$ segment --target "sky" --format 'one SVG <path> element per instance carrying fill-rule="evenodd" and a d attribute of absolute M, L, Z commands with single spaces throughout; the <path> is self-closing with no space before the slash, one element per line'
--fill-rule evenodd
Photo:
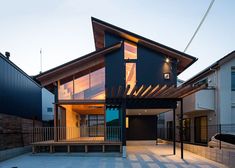
<path fill-rule="evenodd" d="M 42 49 L 42 72 L 91 52 L 95 50 L 91 21 L 92 16 L 160 43 L 178 50 L 183 51 L 197 27 L 210 4 L 211 0 L 130 0 L 101 0 L 97 1 L 87 0 L 26 0 L 0 0 L 0 4 L 1 8 L 0 13 L 0 52 L 4 54 L 8 50 L 11 54 L 10 59 L 23 70 L 30 75 L 37 75 L 40 71 L 40 49 Z M 187 80 L 216 61 L 235 49 L 235 0 L 216 0 L 204 23 L 186 53 L 198 58 L 198 61 L 191 66 L 181 74 L 179 76 L 180 79 Z"/>

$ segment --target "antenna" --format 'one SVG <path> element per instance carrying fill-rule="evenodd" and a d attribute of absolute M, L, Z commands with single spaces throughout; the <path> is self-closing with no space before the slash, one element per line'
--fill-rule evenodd
<path fill-rule="evenodd" d="M 40 73 L 42 73 L 42 47 L 40 50 Z"/>

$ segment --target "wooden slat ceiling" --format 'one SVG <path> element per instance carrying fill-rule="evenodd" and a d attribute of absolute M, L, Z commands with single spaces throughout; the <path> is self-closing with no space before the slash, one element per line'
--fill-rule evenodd
<path fill-rule="evenodd" d="M 174 85 L 161 85 L 158 84 L 154 85 L 148 85 L 150 86 L 141 85 L 140 87 L 136 86 L 134 86 L 131 90 L 129 85 L 124 89 L 119 89 L 123 87 L 119 86 L 116 89 L 116 87 L 109 88 L 111 89 L 106 89 L 106 97 L 111 99 L 120 98 L 137 98 L 135 99 L 142 98 L 183 98 L 196 92 L 203 89 L 207 88 L 207 84 L 195 85 L 197 86 L 191 85 L 182 85 L 178 87 L 177 87 Z"/>
<path fill-rule="evenodd" d="M 182 72 L 193 63 L 198 59 L 182 52 L 176 50 L 172 48 L 165 46 L 161 44 L 148 39 L 128 31 L 100 20 L 95 18 L 92 18 L 92 22 L 94 38 L 95 42 L 96 50 L 99 50 L 105 47 L 104 40 L 105 31 L 128 40 L 142 45 L 154 50 L 163 54 L 167 57 L 173 58 L 178 60 L 178 66 L 177 73 L 179 74 Z"/>

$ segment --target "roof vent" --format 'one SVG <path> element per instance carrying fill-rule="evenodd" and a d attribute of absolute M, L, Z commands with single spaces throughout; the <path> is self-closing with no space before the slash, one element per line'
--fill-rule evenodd
<path fill-rule="evenodd" d="M 10 56 L 10 52 L 5 52 L 5 55 L 8 60 L 9 60 Z"/>

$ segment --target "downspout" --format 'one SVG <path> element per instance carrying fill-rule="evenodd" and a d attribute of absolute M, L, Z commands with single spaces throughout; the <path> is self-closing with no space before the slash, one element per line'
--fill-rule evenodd
<path fill-rule="evenodd" d="M 214 100 L 215 106 L 214 104 L 215 108 L 216 122 L 216 124 L 220 124 L 220 119 L 219 106 L 220 108 L 219 103 L 219 96 L 218 91 L 219 93 L 218 86 L 218 81 L 219 83 L 218 78 L 218 76 L 217 69 L 210 68 L 210 71 L 214 71 L 214 75 L 215 87 L 215 95 Z"/>

